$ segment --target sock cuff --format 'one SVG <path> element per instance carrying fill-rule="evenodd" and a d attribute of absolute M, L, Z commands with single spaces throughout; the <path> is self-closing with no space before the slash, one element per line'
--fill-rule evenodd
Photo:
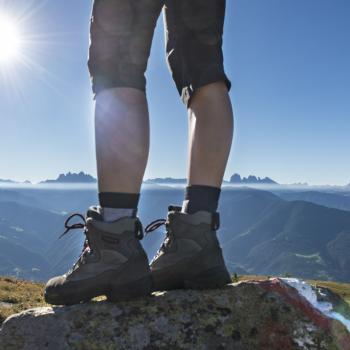
<path fill-rule="evenodd" d="M 216 187 L 212 186 L 202 185 L 191 185 L 186 187 L 185 198 L 187 200 L 189 200 L 191 196 L 196 196 L 196 195 L 208 197 L 212 200 L 214 199 L 218 200 L 220 196 L 221 190 L 221 188 Z"/>
<path fill-rule="evenodd" d="M 103 207 L 113 208 L 117 208 L 136 209 L 138 206 L 139 199 L 140 197 L 140 193 L 132 193 L 112 192 L 101 192 L 98 194 L 100 206 Z"/>
<path fill-rule="evenodd" d="M 208 211 L 213 213 L 217 211 L 219 199 L 220 198 L 221 188 L 211 186 L 201 185 L 191 185 L 186 187 L 185 198 L 184 203 L 183 201 L 182 211 L 187 213 L 192 214 L 200 210 Z"/>

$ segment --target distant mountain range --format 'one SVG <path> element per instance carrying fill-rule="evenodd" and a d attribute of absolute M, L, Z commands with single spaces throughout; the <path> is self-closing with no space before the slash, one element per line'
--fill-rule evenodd
<path fill-rule="evenodd" d="M 27 184 L 31 184 L 31 182 L 27 180 L 23 182 L 20 182 L 8 179 L 0 179 L 0 183 L 5 183 L 18 184 L 22 184 L 20 183 Z"/>
<path fill-rule="evenodd" d="M 242 178 L 239 174 L 235 173 L 237 174 L 232 175 L 230 179 L 230 183 L 235 184 L 269 184 L 278 185 L 278 183 L 268 177 L 262 178 L 251 175 Z"/>
<path fill-rule="evenodd" d="M 224 181 L 224 183 L 229 184 L 227 183 L 236 184 L 269 184 L 278 185 L 278 183 L 268 177 L 262 178 L 251 175 L 242 178 L 239 174 L 236 174 L 232 175 L 229 181 Z M 184 178 L 175 178 L 167 177 L 165 178 L 157 178 L 149 179 L 145 181 L 144 182 L 148 184 L 186 184 L 188 179 Z"/>
<path fill-rule="evenodd" d="M 56 179 L 48 179 L 40 182 L 40 184 L 46 184 L 79 183 L 96 183 L 97 179 L 90 175 L 82 171 L 78 173 L 69 172 L 65 174 L 64 173 L 60 174 Z M 241 184 L 279 184 L 268 177 L 262 178 L 251 175 L 247 177 L 242 177 L 238 174 L 231 175 L 230 181 L 224 181 L 224 183 Z M 148 179 L 143 182 L 146 184 L 187 184 L 187 178 L 178 178 L 166 177 L 164 178 L 158 178 Z M 5 180 L 0 179 L 0 183 L 21 183 L 9 179 Z M 23 183 L 30 183 L 28 180 Z"/>
<path fill-rule="evenodd" d="M 82 171 L 78 173 L 69 172 L 65 174 L 64 173 L 60 174 L 56 179 L 49 179 L 39 182 L 39 184 L 66 184 L 71 183 L 75 184 L 84 183 L 96 183 L 97 179 L 91 175 Z M 225 180 L 224 179 L 223 184 L 246 185 L 280 185 L 279 183 L 268 177 L 261 178 L 254 175 L 250 175 L 246 177 L 242 177 L 240 174 L 236 173 L 230 177 L 229 181 Z M 180 178 L 164 177 L 162 178 L 153 178 L 144 180 L 144 184 L 175 184 L 184 185 L 188 182 L 186 178 Z M 29 180 L 22 182 L 16 181 L 9 179 L 0 179 L 0 183 L 19 184 L 31 184 Z M 284 185 L 282 186 L 305 187 L 309 185 L 304 182 L 305 183 L 299 183 Z M 350 187 L 350 183 L 343 187 Z"/>
<path fill-rule="evenodd" d="M 149 184 L 185 184 L 187 183 L 187 179 L 185 178 L 175 178 L 167 177 L 165 178 L 158 178 L 148 179 L 144 181 L 144 183 Z"/>
<path fill-rule="evenodd" d="M 50 180 L 46 180 L 39 183 L 43 184 L 62 183 L 96 183 L 97 179 L 92 176 L 81 171 L 81 172 L 77 173 L 73 173 L 69 172 L 66 174 L 61 174 L 56 178 L 58 179 Z"/>

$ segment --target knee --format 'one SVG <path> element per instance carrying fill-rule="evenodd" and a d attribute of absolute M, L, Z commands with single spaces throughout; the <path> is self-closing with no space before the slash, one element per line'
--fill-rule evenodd
<path fill-rule="evenodd" d="M 144 73 L 144 69 L 140 66 L 118 62 L 112 60 L 100 61 L 89 58 L 88 65 L 94 94 L 97 94 L 102 91 L 115 88 L 133 88 L 145 92 L 146 88 L 146 79 Z"/>

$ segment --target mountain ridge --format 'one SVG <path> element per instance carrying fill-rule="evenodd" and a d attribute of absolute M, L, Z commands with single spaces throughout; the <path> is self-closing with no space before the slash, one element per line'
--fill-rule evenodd
<path fill-rule="evenodd" d="M 238 174 L 236 173 L 232 175 L 229 182 L 233 184 L 264 184 L 275 185 L 279 185 L 277 182 L 268 177 L 263 178 L 257 177 L 253 175 L 249 175 L 248 177 L 242 177 Z"/>
<path fill-rule="evenodd" d="M 48 179 L 48 180 L 41 181 L 40 184 L 44 184 L 63 183 L 96 183 L 97 179 L 92 176 L 81 171 L 82 172 L 77 173 L 73 173 L 71 172 L 59 174 L 57 178 L 52 180 Z"/>

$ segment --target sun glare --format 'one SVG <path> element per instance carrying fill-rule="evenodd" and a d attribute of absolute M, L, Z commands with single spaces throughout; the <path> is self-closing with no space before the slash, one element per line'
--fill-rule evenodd
<path fill-rule="evenodd" d="M 43 26 L 47 23 L 38 21 L 39 13 L 43 11 L 47 0 L 30 0 L 20 1 L 0 0 L 0 85 L 1 97 L 5 93 L 11 100 L 15 97 L 23 101 L 28 91 L 28 87 L 32 82 L 31 77 L 32 77 L 59 93 L 58 87 L 65 83 L 61 78 L 50 70 L 50 62 L 54 62 L 57 58 L 56 52 L 65 52 L 70 55 L 71 44 L 70 33 L 60 31 L 56 32 L 47 31 Z"/>
<path fill-rule="evenodd" d="M 10 18 L 0 15 L 0 64 L 10 63 L 14 61 L 19 56 L 21 44 L 21 37 L 18 26 L 15 21 Z"/>

